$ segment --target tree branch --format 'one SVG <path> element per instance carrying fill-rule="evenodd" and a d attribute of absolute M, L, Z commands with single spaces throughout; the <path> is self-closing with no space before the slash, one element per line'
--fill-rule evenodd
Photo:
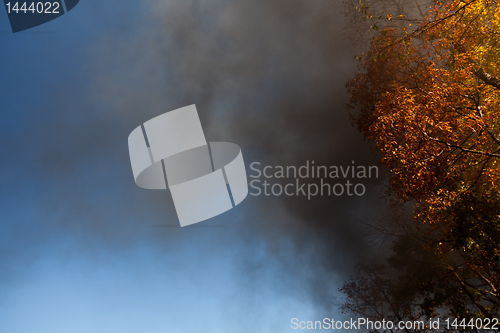
<path fill-rule="evenodd" d="M 494 87 L 498 89 L 500 89 L 500 80 L 489 73 L 487 73 L 481 66 L 475 73 L 474 71 L 474 75 L 481 80 L 486 84 Z"/>
<path fill-rule="evenodd" d="M 491 157 L 500 158 L 500 154 L 486 152 L 472 149 L 465 148 L 458 145 L 449 143 L 445 141 L 432 137 L 428 135 L 424 132 L 425 137 L 430 140 L 438 142 L 444 144 L 449 147 L 457 149 L 464 152 L 468 152 L 469 153 L 482 155 Z"/>
<path fill-rule="evenodd" d="M 486 128 L 487 132 L 492 139 L 499 145 L 500 145 L 500 139 L 495 135 L 491 129 L 484 120 L 482 111 L 481 110 L 481 106 L 477 105 L 479 106 L 476 106 L 476 110 L 479 117 L 483 122 L 483 123 Z M 500 86 L 500 81 L 499 84 Z"/>
<path fill-rule="evenodd" d="M 492 317 L 491 316 L 491 315 L 486 309 L 486 308 L 481 305 L 475 298 L 469 290 L 464 282 L 457 273 L 456 271 L 453 271 L 453 274 L 458 281 L 462 287 L 462 289 L 469 298 L 483 314 L 486 318 Z"/>

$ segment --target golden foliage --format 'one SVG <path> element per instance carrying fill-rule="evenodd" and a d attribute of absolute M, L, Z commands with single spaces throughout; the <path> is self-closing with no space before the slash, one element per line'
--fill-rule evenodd
<path fill-rule="evenodd" d="M 500 125 L 500 82 L 496 79 L 500 74 L 500 5 L 495 1 L 475 0 L 435 4 L 426 19 L 410 34 L 404 29 L 387 28 L 372 40 L 370 50 L 361 65 L 363 71 L 346 85 L 351 95 L 350 106 L 361 111 L 352 119 L 366 137 L 376 143 L 383 153 L 383 163 L 391 170 L 391 193 L 397 200 L 417 202 L 416 214 L 421 222 L 434 224 L 443 220 L 444 214 L 458 197 L 471 190 L 487 200 L 498 200 L 500 141 L 497 135 Z"/>

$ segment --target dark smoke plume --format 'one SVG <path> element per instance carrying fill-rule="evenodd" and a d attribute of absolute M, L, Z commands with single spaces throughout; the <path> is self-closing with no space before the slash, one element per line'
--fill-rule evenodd
<path fill-rule="evenodd" d="M 151 1 L 151 7 L 156 20 L 130 40 L 116 42 L 116 35 L 105 36 L 96 44 L 91 65 L 96 72 L 105 71 L 112 74 L 98 77 L 95 91 L 97 96 L 113 106 L 119 116 L 125 117 L 135 124 L 172 109 L 196 103 L 208 140 L 237 142 L 242 148 L 247 166 L 254 160 L 266 165 L 304 165 L 308 159 L 319 165 L 351 165 L 353 159 L 357 165 L 376 165 L 376 159 L 369 146 L 350 124 L 345 106 L 347 98 L 344 83 L 357 70 L 353 52 L 347 48 L 342 33 L 344 26 L 341 4 L 330 1 L 235 1 Z M 309 201 L 303 197 L 249 197 L 240 209 L 244 210 L 244 220 L 240 226 L 242 234 L 250 230 L 263 236 L 269 246 L 278 256 L 285 255 L 285 243 L 291 241 L 296 252 L 307 254 L 303 260 L 315 263 L 313 284 L 323 291 L 332 275 L 346 278 L 355 263 L 369 257 L 370 247 L 365 241 L 358 219 L 378 215 L 384 208 L 380 200 L 380 180 L 366 180 L 367 194 L 362 197 L 316 197 Z M 297 263 L 292 260 L 288 263 L 292 267 Z"/>

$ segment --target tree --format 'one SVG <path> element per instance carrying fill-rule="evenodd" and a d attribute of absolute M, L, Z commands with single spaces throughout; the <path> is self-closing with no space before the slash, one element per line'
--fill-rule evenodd
<path fill-rule="evenodd" d="M 434 223 L 459 195 L 473 190 L 492 200 L 498 200 L 497 185 L 500 174 L 497 170 L 500 144 L 500 140 L 496 135 L 500 119 L 496 114 L 500 101 L 500 82 L 497 78 L 500 46 L 497 34 L 500 13 L 491 1 L 476 1 L 437 6 L 431 12 L 431 17 L 410 35 L 403 29 L 386 29 L 373 39 L 370 51 L 362 64 L 363 71 L 347 84 L 351 97 L 350 107 L 359 109 L 359 114 L 353 117 L 354 122 L 367 138 L 375 142 L 383 153 L 383 162 L 391 171 L 391 191 L 394 197 L 404 201 L 418 200 L 420 218 L 423 222 Z"/>
<path fill-rule="evenodd" d="M 354 276 L 344 284 L 341 290 L 346 298 L 339 304 L 344 313 L 352 313 L 376 321 L 391 321 L 395 324 L 402 321 L 422 321 L 426 327 L 410 330 L 406 329 L 400 330 L 396 328 L 390 331 L 421 332 L 437 332 L 434 328 L 429 327 L 429 319 L 457 318 L 461 319 L 491 318 L 498 316 L 500 305 L 497 288 L 499 279 L 495 272 L 487 269 L 477 260 L 481 260 L 481 256 L 470 259 L 472 251 L 451 250 L 449 245 L 460 238 L 456 237 L 449 242 L 443 240 L 442 232 L 429 226 L 419 226 L 411 221 L 403 221 L 385 221 L 385 227 L 391 224 L 391 246 L 392 254 L 381 264 L 358 265 Z M 449 332 L 448 328 L 441 324 L 441 332 Z M 387 232 L 388 228 L 381 232 Z"/>
<path fill-rule="evenodd" d="M 369 50 L 362 60 L 359 74 L 347 83 L 353 122 L 368 140 L 375 142 L 382 155 L 382 162 L 390 171 L 390 185 L 387 193 L 393 201 L 397 210 L 404 203 L 413 204 L 415 225 L 428 227 L 419 239 L 418 246 L 443 269 L 434 271 L 442 278 L 439 283 L 434 278 L 418 282 L 420 287 L 406 299 L 406 313 L 408 317 L 436 315 L 443 311 L 452 316 L 498 316 L 500 307 L 498 258 L 500 254 L 500 135 L 500 2 L 495 0 L 458 1 L 436 2 L 417 24 L 387 25 L 372 38 Z M 352 283 L 343 289 L 350 300 L 365 288 L 373 291 L 365 277 L 394 268 L 394 261 L 392 266 L 360 269 Z M 391 290 L 397 290 L 404 273 L 394 273 Z M 407 238 L 409 234 L 401 234 L 394 238 L 394 245 Z M 392 294 L 393 299 L 401 301 L 406 297 Z M 415 304 L 434 304 L 435 306 L 420 306 L 415 310 Z M 442 298 L 444 289 L 452 296 Z M 353 309 L 364 302 L 358 298 Z M 397 247 L 393 247 L 395 254 L 393 261 L 398 257 Z M 410 270 L 414 263 L 404 262 Z"/>

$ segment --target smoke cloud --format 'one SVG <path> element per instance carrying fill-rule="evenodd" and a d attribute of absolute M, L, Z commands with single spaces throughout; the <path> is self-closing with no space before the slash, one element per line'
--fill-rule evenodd
<path fill-rule="evenodd" d="M 191 104 L 196 104 L 207 140 L 234 142 L 241 147 L 247 168 L 255 160 L 263 165 L 300 166 L 313 159 L 316 165 L 376 165 L 377 159 L 370 146 L 351 125 L 345 106 L 348 97 L 343 84 L 357 71 L 353 53 L 344 39 L 342 5 L 334 1 L 264 0 L 174 0 L 170 1 L 150 0 L 129 10 L 120 9 L 122 1 L 81 3 L 77 9 L 88 11 L 95 20 L 87 24 L 109 20 L 89 42 L 90 49 L 81 50 L 83 66 L 77 76 L 65 77 L 54 64 L 49 68 L 59 76 L 54 81 L 66 84 L 47 84 L 31 124 L 0 136 L 9 145 L 1 148 L 7 162 L 2 165 L 2 172 L 10 176 L 3 193 L 1 207 L 10 223 L 2 225 L 8 237 L 1 243 L 0 282 L 11 284 L 24 268 L 42 255 L 46 243 L 63 258 L 81 252 L 99 257 L 102 252 L 124 253 L 147 243 L 160 256 L 175 251 L 188 251 L 185 244 L 197 244 L 189 258 L 199 265 L 204 254 L 222 258 L 229 252 L 240 260 L 226 263 L 239 271 L 240 283 L 250 290 L 263 282 L 263 271 L 277 293 L 307 292 L 319 307 L 331 308 L 332 295 L 358 262 L 371 258 L 371 245 L 365 240 L 359 219 L 380 215 L 385 209 L 380 199 L 382 171 L 379 179 L 365 179 L 366 193 L 363 197 L 294 197 L 250 196 L 236 208 L 216 218 L 188 228 L 179 228 L 176 213 L 168 191 L 144 191 L 135 186 L 128 158 L 127 137 L 134 128 L 157 115 Z M 57 44 L 56 37 L 47 33 L 47 48 Z M 25 206 L 38 208 L 20 214 Z M 103 18 L 104 13 L 116 13 L 116 17 Z M 65 36 L 62 42 L 71 43 L 71 36 Z"/>
<path fill-rule="evenodd" d="M 100 100 L 110 105 L 117 114 L 130 122 L 130 128 L 164 112 L 196 103 L 208 140 L 237 142 L 242 148 L 247 167 L 253 161 L 259 161 L 263 165 L 302 166 L 309 160 L 321 165 L 373 165 L 377 163 L 373 151 L 350 124 L 345 105 L 347 99 L 344 84 L 356 71 L 353 51 L 346 46 L 343 34 L 344 24 L 341 4 L 330 1 L 215 1 L 149 1 L 154 20 L 128 40 L 121 40 L 115 35 L 105 35 L 95 45 L 89 65 L 94 73 L 107 73 L 96 77 L 94 94 Z M 380 180 L 366 180 L 367 194 L 362 197 L 317 197 L 309 201 L 303 197 L 248 197 L 240 209 L 244 212 L 238 225 L 240 234 L 250 232 L 260 235 L 274 254 L 286 261 L 288 251 L 304 254 L 302 260 L 316 267 L 312 285 L 320 298 L 333 275 L 341 279 L 348 276 L 355 263 L 368 258 L 369 246 L 365 241 L 359 219 L 378 214 L 385 208 L 380 207 Z M 300 258 L 292 257 L 287 264 L 291 270 Z M 320 301 L 329 303 L 328 295 Z"/>

